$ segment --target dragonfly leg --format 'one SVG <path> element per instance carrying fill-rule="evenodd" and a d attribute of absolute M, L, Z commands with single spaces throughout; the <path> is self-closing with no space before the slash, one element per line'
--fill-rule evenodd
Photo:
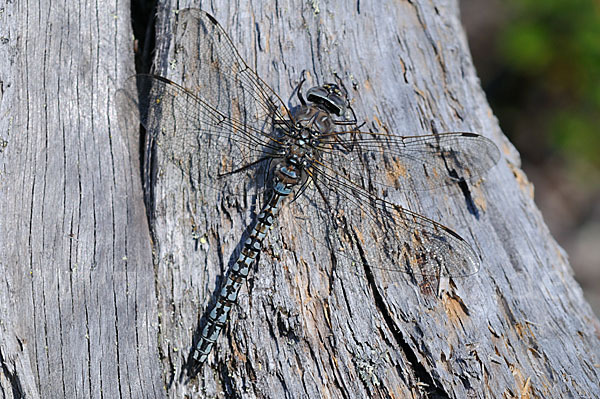
<path fill-rule="evenodd" d="M 298 98 L 302 106 L 306 106 L 306 102 L 302 94 L 302 87 L 304 83 L 306 80 L 306 70 L 303 70 L 301 79 L 298 85 L 295 90 L 296 90 Z"/>

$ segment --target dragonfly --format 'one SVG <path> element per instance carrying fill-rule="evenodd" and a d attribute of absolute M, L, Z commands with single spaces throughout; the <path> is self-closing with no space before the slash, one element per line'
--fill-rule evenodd
<path fill-rule="evenodd" d="M 314 238 L 314 244 L 329 247 L 337 254 L 358 263 L 366 263 L 395 273 L 439 277 L 471 276 L 481 268 L 479 256 L 469 243 L 452 229 L 399 205 L 390 199 L 397 192 L 432 188 L 474 181 L 499 161 L 499 150 L 492 141 L 478 134 L 466 132 L 455 132 L 407 136 L 375 131 L 361 131 L 347 91 L 338 75 L 333 83 L 318 85 L 303 92 L 304 74 L 295 90 L 298 104 L 290 109 L 241 57 L 228 35 L 215 18 L 200 9 L 187 9 L 177 15 L 178 35 L 196 38 L 191 45 L 178 49 L 193 61 L 186 65 L 186 87 L 158 75 L 138 75 L 140 121 L 168 160 L 178 167 L 195 187 L 215 193 L 227 192 L 230 197 L 242 197 L 253 191 L 263 202 L 243 243 L 239 255 L 226 274 L 215 302 L 209 310 L 199 339 L 191 353 L 189 375 L 194 376 L 206 361 L 227 321 L 241 287 L 264 247 L 264 242 L 284 205 L 298 207 L 306 217 L 319 219 L 327 237 L 337 236 L 340 240 Z M 360 228 L 352 228 L 349 220 L 360 220 Z M 335 243 L 345 243 L 342 251 Z M 418 184 L 405 184 L 409 180 Z"/>

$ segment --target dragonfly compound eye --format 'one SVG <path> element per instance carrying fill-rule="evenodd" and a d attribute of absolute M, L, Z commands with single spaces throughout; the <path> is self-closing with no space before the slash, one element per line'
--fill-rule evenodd
<path fill-rule="evenodd" d="M 333 84 L 327 84 L 322 86 L 309 89 L 307 93 L 307 97 L 308 101 L 320 106 L 330 113 L 338 116 L 342 116 L 345 114 L 347 101 L 345 96 L 341 92 L 337 86 Z"/>

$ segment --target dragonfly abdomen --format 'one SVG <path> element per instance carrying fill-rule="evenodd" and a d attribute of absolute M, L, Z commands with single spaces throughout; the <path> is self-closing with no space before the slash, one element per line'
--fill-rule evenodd
<path fill-rule="evenodd" d="M 290 194 L 293 184 L 276 183 L 270 200 L 263 208 L 257 218 L 256 224 L 247 239 L 237 260 L 230 270 L 216 302 L 209 314 L 208 319 L 192 356 L 198 367 L 205 362 L 228 319 L 229 312 L 236 301 L 241 285 L 248 275 L 250 269 L 254 264 L 258 255 L 262 249 L 262 243 L 268 232 L 272 227 L 284 198 Z"/>

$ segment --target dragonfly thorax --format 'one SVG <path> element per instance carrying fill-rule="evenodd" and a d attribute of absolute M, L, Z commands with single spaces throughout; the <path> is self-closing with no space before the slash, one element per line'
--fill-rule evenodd
<path fill-rule="evenodd" d="M 295 171 L 299 174 L 301 174 L 311 166 L 317 154 L 316 148 L 314 146 L 316 140 L 310 137 L 304 138 L 295 137 L 287 147 L 285 154 L 282 161 L 286 165 L 288 169 Z"/>
<path fill-rule="evenodd" d="M 333 131 L 335 126 L 330 112 L 315 106 L 303 106 L 294 114 L 294 119 L 296 123 L 296 127 L 299 129 L 297 137 L 308 140 L 312 139 L 316 139 L 323 134 L 327 134 Z"/>

